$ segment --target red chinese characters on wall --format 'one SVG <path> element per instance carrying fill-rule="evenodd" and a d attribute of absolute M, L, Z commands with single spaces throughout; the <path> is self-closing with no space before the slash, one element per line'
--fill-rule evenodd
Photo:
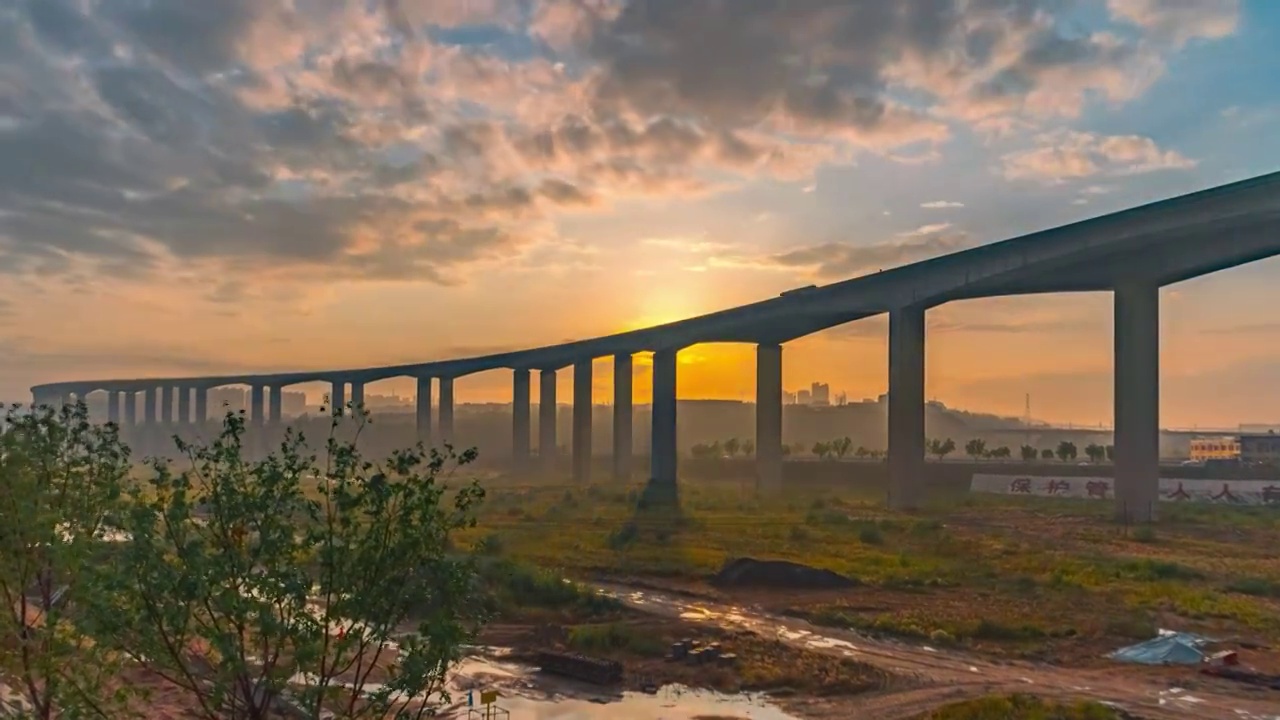
<path fill-rule="evenodd" d="M 1190 494 L 1184 489 L 1182 482 L 1178 482 L 1177 489 L 1165 495 L 1166 499 L 1175 500 L 1190 500 L 1191 498 Z"/>
<path fill-rule="evenodd" d="M 1070 493 L 1070 481 L 1063 479 L 1054 479 L 1049 482 L 1047 486 L 1047 490 L 1050 495 L 1055 495 Z"/>
<path fill-rule="evenodd" d="M 1217 494 L 1210 496 L 1212 500 L 1217 501 L 1238 502 L 1240 499 L 1229 491 L 1229 483 L 1224 483 L 1221 491 Z"/>
<path fill-rule="evenodd" d="M 1009 488 L 1010 493 L 1031 494 L 1031 482 L 1030 478 L 1016 478 L 1011 481 Z"/>
<path fill-rule="evenodd" d="M 1099 480 L 1095 481 L 1091 481 L 1086 484 L 1086 489 L 1088 497 L 1093 498 L 1106 498 L 1110 488 L 1110 483 L 1104 481 Z"/>

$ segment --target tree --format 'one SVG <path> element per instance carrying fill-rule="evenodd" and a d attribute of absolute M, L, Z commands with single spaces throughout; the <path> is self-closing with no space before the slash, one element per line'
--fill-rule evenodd
<path fill-rule="evenodd" d="M 1085 448 L 1084 452 L 1091 462 L 1100 463 L 1105 458 L 1106 452 L 1104 447 L 1095 443 L 1090 443 Z"/>
<path fill-rule="evenodd" d="M 862 459 L 867 458 L 871 452 L 864 446 L 858 446 L 854 452 L 855 458 Z"/>
<path fill-rule="evenodd" d="M 1055 454 L 1053 449 L 1046 448 L 1041 451 L 1041 458 L 1045 460 L 1051 460 L 1055 458 Z"/>
<path fill-rule="evenodd" d="M 812 448 L 812 454 L 816 456 L 820 459 L 824 459 L 831 450 L 830 442 L 815 442 Z"/>
<path fill-rule="evenodd" d="M 741 442 L 737 437 L 726 440 L 723 444 L 724 453 L 730 458 L 735 457 L 741 447 Z"/>
<path fill-rule="evenodd" d="M 1055 453 L 1061 462 L 1066 462 L 1070 460 L 1074 460 L 1077 456 L 1077 449 L 1074 443 L 1065 440 L 1060 442 Z"/>
<path fill-rule="evenodd" d="M 704 443 L 698 443 L 691 446 L 690 451 L 690 455 L 695 458 L 705 458 L 711 456 L 710 446 Z"/>
<path fill-rule="evenodd" d="M 755 454 L 755 444 L 753 440 L 749 439 L 745 439 L 742 443 L 741 448 L 742 454 L 749 457 Z"/>
<path fill-rule="evenodd" d="M 1115 446 L 1110 444 L 1105 446 L 1105 456 L 1106 460 L 1110 462 L 1114 462 L 1115 452 Z"/>
<path fill-rule="evenodd" d="M 935 438 L 930 440 L 927 445 L 928 453 L 935 456 L 941 461 L 956 448 L 955 442 L 950 438 L 943 440 Z"/>
<path fill-rule="evenodd" d="M 831 448 L 837 458 L 843 459 L 850 451 L 852 447 L 852 440 L 847 436 L 831 442 Z"/>
<path fill-rule="evenodd" d="M 221 435 L 207 447 L 177 443 L 192 467 L 177 473 L 166 461 L 154 461 L 146 484 L 131 491 L 122 527 L 130 536 L 92 605 L 92 620 L 101 637 L 117 640 L 114 649 L 192 694 L 206 719 L 259 720 L 292 707 L 292 713 L 318 719 L 326 709 L 344 717 L 421 717 L 433 709 L 422 699 L 442 690 L 445 674 L 476 631 L 473 561 L 446 553 L 452 531 L 474 525 L 474 511 L 484 492 L 474 483 L 452 491 L 439 479 L 446 466 L 471 462 L 476 453 L 401 451 L 380 465 L 364 461 L 355 445 L 367 416 L 357 411 L 356 441 L 341 443 L 334 437 L 341 419 L 335 412 L 323 465 L 317 465 L 302 436 L 289 430 L 279 450 L 263 461 L 249 464 L 242 456 L 243 415 L 227 415 Z M 375 668 L 383 677 L 376 687 L 368 681 Z M 412 622 L 417 632 L 403 634 L 405 624 Z"/>
<path fill-rule="evenodd" d="M 91 426 L 83 402 L 59 409 L 32 408 L 26 413 L 17 405 L 6 410 L 0 429 L 0 601 L 0 642 L 8 646 L 0 654 L 0 675 L 11 683 L 28 718 L 107 717 L 122 709 L 128 698 L 110 693 L 105 685 L 119 666 L 118 659 L 81 632 L 75 601 L 93 590 L 88 568 L 113 565 L 103 557 L 111 546 L 105 540 L 109 522 L 116 513 L 130 466 L 128 449 L 121 442 L 115 425 Z M 12 716 L 13 710 L 0 701 L 0 716 Z"/>
<path fill-rule="evenodd" d="M 986 451 L 986 446 L 985 441 L 979 438 L 974 438 L 967 442 L 965 446 L 965 453 L 975 460 L 979 458 L 983 457 Z"/>
<path fill-rule="evenodd" d="M 1021 456 L 1024 461 L 1035 461 L 1039 456 L 1039 451 L 1034 447 L 1030 445 L 1021 445 Z"/>
<path fill-rule="evenodd" d="M 996 459 L 1007 459 L 1011 457 L 1011 449 L 1006 446 L 1000 446 L 990 451 L 989 456 Z"/>

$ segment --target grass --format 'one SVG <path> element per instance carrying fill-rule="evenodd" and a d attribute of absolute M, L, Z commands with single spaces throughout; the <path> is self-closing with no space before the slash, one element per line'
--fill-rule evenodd
<path fill-rule="evenodd" d="M 729 559 L 743 556 L 784 559 L 832 570 L 859 580 L 862 586 L 840 598 L 777 598 L 780 604 L 827 624 L 1021 654 L 1062 646 L 1080 647 L 1082 656 L 1094 657 L 1123 639 L 1146 637 L 1160 627 L 1249 635 L 1270 643 L 1280 641 L 1280 559 L 1270 549 L 1280 543 L 1280 516 L 1275 508 L 1164 505 L 1158 529 L 1121 527 L 1111 522 L 1111 504 L 1078 500 L 963 496 L 914 514 L 886 511 L 878 490 L 844 486 L 797 486 L 781 498 L 762 498 L 738 482 L 685 482 L 679 515 L 636 511 L 639 485 L 518 485 L 496 478 L 477 529 L 459 538 L 491 558 L 507 558 L 576 577 L 602 576 L 697 584 L 714 574 Z M 533 597 L 562 590 L 532 589 Z"/>
<path fill-rule="evenodd" d="M 1108 706 L 1092 702 L 1080 702 L 1066 705 L 1050 702 L 1026 695 L 994 696 L 946 705 L 921 716 L 919 720 L 1120 720 L 1128 716 Z"/>

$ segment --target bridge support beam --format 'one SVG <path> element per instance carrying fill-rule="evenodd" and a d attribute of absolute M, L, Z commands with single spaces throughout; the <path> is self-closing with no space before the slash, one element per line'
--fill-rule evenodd
<path fill-rule="evenodd" d="M 251 388 L 251 404 L 250 417 L 251 427 L 255 430 L 262 428 L 264 420 L 264 391 L 265 389 L 263 385 L 253 385 Z"/>
<path fill-rule="evenodd" d="M 894 310 L 890 314 L 889 345 L 888 440 L 889 508 L 900 510 L 918 508 L 922 501 L 925 440 L 925 307 L 919 306 Z"/>
<path fill-rule="evenodd" d="M 1119 285 L 1114 292 L 1114 352 L 1115 500 L 1118 519 L 1125 522 L 1150 522 L 1155 520 L 1158 497 L 1159 463 L 1159 286 L 1151 281 L 1137 281 Z"/>
<path fill-rule="evenodd" d="M 173 410 L 174 386 L 164 385 L 161 390 L 161 423 L 167 428 L 173 424 Z"/>
<path fill-rule="evenodd" d="M 345 414 L 345 409 L 346 403 L 345 394 L 346 384 L 344 380 L 336 380 L 331 382 L 330 403 L 330 413 Z"/>
<path fill-rule="evenodd" d="M 107 393 L 108 409 L 107 407 L 108 422 L 119 425 L 120 421 L 120 393 L 110 389 Z"/>
<path fill-rule="evenodd" d="M 196 424 L 201 426 L 208 422 L 208 388 L 195 388 L 195 415 L 193 421 Z"/>
<path fill-rule="evenodd" d="M 572 474 L 574 483 L 585 483 L 590 482 L 592 454 L 592 399 L 593 365 L 591 359 L 575 362 L 573 366 L 572 447 Z"/>
<path fill-rule="evenodd" d="M 614 356 L 613 407 L 613 479 L 625 481 L 630 480 L 633 461 L 633 360 L 631 354 L 621 353 Z"/>
<path fill-rule="evenodd" d="M 655 352 L 653 359 L 653 380 L 650 485 L 646 493 L 648 499 L 655 503 L 674 504 L 678 502 L 677 410 L 676 387 L 678 349 L 668 349 Z"/>
<path fill-rule="evenodd" d="M 426 448 L 430 448 L 432 444 L 432 377 L 421 377 L 416 380 L 417 391 L 416 396 L 416 426 L 417 438 Z"/>
<path fill-rule="evenodd" d="M 274 386 L 270 388 L 269 401 L 269 422 L 271 426 L 279 426 L 282 422 L 282 387 L 278 386 Z"/>
<path fill-rule="evenodd" d="M 558 447 L 557 442 L 557 371 L 553 369 L 542 369 L 540 373 L 539 402 L 539 460 L 543 472 L 552 472 L 557 464 Z"/>
<path fill-rule="evenodd" d="M 124 413 L 124 418 L 123 427 L 131 429 L 137 424 L 137 394 L 134 390 L 123 393 Z"/>
<path fill-rule="evenodd" d="M 782 486 L 782 348 L 780 344 L 762 344 L 757 347 L 756 420 L 756 436 L 755 441 L 757 473 L 757 490 L 764 492 L 778 492 Z"/>
<path fill-rule="evenodd" d="M 513 429 L 512 446 L 513 468 L 517 473 L 524 473 L 529 470 L 531 446 L 531 384 L 530 370 L 518 368 L 513 371 Z"/>
<path fill-rule="evenodd" d="M 451 445 L 454 441 L 454 379 L 450 377 L 440 377 L 439 382 L 440 386 L 439 415 L 440 434 L 443 443 Z"/>
<path fill-rule="evenodd" d="M 157 395 L 156 388 L 152 387 L 145 390 L 143 407 L 144 413 L 144 426 L 151 429 L 156 423 L 156 397 Z"/>
<path fill-rule="evenodd" d="M 364 383 L 352 381 L 351 386 L 351 402 L 355 407 L 357 412 L 363 408 L 364 400 Z"/>
<path fill-rule="evenodd" d="M 191 388 L 182 386 L 177 388 L 178 398 L 178 415 L 177 422 L 181 425 L 189 425 L 191 422 Z"/>

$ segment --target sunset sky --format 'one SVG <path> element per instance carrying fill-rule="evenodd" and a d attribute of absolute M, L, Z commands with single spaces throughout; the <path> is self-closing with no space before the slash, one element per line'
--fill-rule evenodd
<path fill-rule="evenodd" d="M 87 378 L 189 375 L 396 364 L 549 344 L 674 320 L 1280 169 L 1280 3 L 1269 0 L 310 0 L 13 0 L 0 6 L 0 398 L 27 401 L 30 384 Z M 972 301 L 929 312 L 928 395 L 950 405 L 1019 415 L 1030 392 L 1035 416 L 1062 422 L 1111 422 L 1111 298 L 1092 294 Z M 1178 427 L 1280 421 L 1280 259 L 1173 286 L 1162 300 L 1163 424 Z M 821 379 L 857 399 L 886 389 L 886 322 L 874 318 L 787 344 L 783 372 L 789 390 Z M 751 398 L 755 386 L 751 346 L 698 346 L 681 353 L 681 397 Z M 510 372 L 493 372 L 458 381 L 459 401 L 508 400 Z M 387 381 L 367 391 L 412 393 L 410 381 Z M 609 363 L 600 360 L 598 397 L 609 398 Z M 647 399 L 646 367 L 637 362 L 637 397 Z"/>

